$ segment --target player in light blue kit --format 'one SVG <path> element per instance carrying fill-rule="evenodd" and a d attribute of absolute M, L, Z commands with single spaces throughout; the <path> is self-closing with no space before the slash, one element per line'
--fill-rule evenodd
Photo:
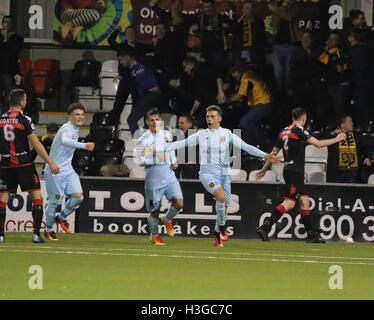
<path fill-rule="evenodd" d="M 231 193 L 231 186 L 230 163 L 229 161 L 230 153 L 233 147 L 239 148 L 256 157 L 267 159 L 272 162 L 280 162 L 274 155 L 266 153 L 252 146 L 247 144 L 229 130 L 219 127 L 222 120 L 222 109 L 217 106 L 211 106 L 206 109 L 206 118 L 208 129 L 202 130 L 184 140 L 177 141 L 167 145 L 163 148 L 159 144 L 153 152 L 157 154 L 161 152 L 168 152 L 183 148 L 199 145 L 200 161 L 200 168 L 199 177 L 202 184 L 207 191 L 213 195 L 216 201 L 215 207 L 217 215 L 215 230 L 215 247 L 223 247 L 222 241 L 227 241 L 228 237 L 226 229 L 227 210 L 230 203 Z"/>
<path fill-rule="evenodd" d="M 138 141 L 136 149 L 136 158 L 139 165 L 146 167 L 145 188 L 146 207 L 150 214 L 148 218 L 148 225 L 151 233 L 150 240 L 157 245 L 165 245 L 158 232 L 158 229 L 160 209 L 162 205 L 162 200 L 163 196 L 172 203 L 166 214 L 161 217 L 161 220 L 165 226 L 169 236 L 174 236 L 174 231 L 172 223 L 172 219 L 179 213 L 183 206 L 183 197 L 180 185 L 173 171 L 178 165 L 174 151 L 165 153 L 147 155 L 142 151 L 147 148 L 163 148 L 172 141 L 172 135 L 167 131 L 161 128 L 162 121 L 158 109 L 151 109 L 146 116 L 146 120 L 149 130 L 142 135 Z"/>
<path fill-rule="evenodd" d="M 54 241 L 58 240 L 53 228 L 53 222 L 60 224 L 64 231 L 68 233 L 72 233 L 66 220 L 69 215 L 78 208 L 83 200 L 83 193 L 79 177 L 73 168 L 71 163 L 76 148 L 85 149 L 91 151 L 95 148 L 95 144 L 91 142 L 87 143 L 82 143 L 78 142 L 79 131 L 79 127 L 83 125 L 85 110 L 83 105 L 79 103 L 74 103 L 68 107 L 67 111 L 69 115 L 69 122 L 65 123 L 59 130 L 52 144 L 50 152 L 50 157 L 60 168 L 60 172 L 56 175 L 52 174 L 48 164 L 44 170 L 48 198 L 48 202 L 46 210 L 46 224 L 45 235 L 48 240 Z M 55 216 L 57 206 L 61 204 L 65 195 L 67 199 L 65 207 L 60 216 Z"/>

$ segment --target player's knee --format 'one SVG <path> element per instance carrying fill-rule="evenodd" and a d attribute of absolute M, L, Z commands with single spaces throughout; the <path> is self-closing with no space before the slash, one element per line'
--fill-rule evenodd
<path fill-rule="evenodd" d="M 184 204 L 183 199 L 176 199 L 173 201 L 173 205 L 175 209 L 180 210 L 182 209 Z"/>
<path fill-rule="evenodd" d="M 74 210 L 78 209 L 81 203 L 82 203 L 84 199 L 83 195 L 82 197 L 74 198 L 73 197 L 69 199 L 68 203 L 67 201 L 67 205 L 70 209 Z"/>

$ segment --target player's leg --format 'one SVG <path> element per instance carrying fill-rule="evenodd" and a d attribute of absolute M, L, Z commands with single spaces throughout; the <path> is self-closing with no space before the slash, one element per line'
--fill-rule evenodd
<path fill-rule="evenodd" d="M 79 177 L 75 172 L 65 177 L 66 181 L 66 185 L 64 191 L 67 196 L 67 200 L 64 208 L 60 216 L 56 216 L 55 221 L 56 223 L 60 224 L 62 228 L 66 233 L 71 234 L 70 226 L 67 221 L 67 217 L 79 208 L 80 204 L 84 201 L 83 192 L 80 181 Z"/>
<path fill-rule="evenodd" d="M 146 206 L 147 210 L 150 214 L 147 219 L 148 221 L 148 226 L 151 234 L 150 237 L 151 242 L 157 245 L 162 245 L 166 244 L 162 241 L 158 231 L 159 220 L 160 222 L 159 216 L 161 205 L 161 201 L 163 194 L 163 189 L 149 190 L 151 189 L 145 189 L 146 201 Z"/>
<path fill-rule="evenodd" d="M 40 235 L 40 230 L 43 217 L 43 200 L 40 189 L 40 183 L 38 175 L 34 165 L 31 165 L 15 168 L 15 174 L 17 178 L 22 191 L 24 192 L 28 192 L 31 198 L 32 202 L 32 215 L 34 226 L 33 243 L 44 243 L 44 241 Z"/>
<path fill-rule="evenodd" d="M 61 205 L 63 196 L 64 196 L 63 189 L 63 180 L 61 176 L 46 173 L 44 177 L 46 182 L 46 186 L 48 197 L 48 201 L 45 213 L 46 213 L 46 221 L 45 236 L 48 240 L 53 241 L 57 241 L 58 239 L 54 231 L 53 225 L 55 221 L 56 210 L 59 205 Z"/>
<path fill-rule="evenodd" d="M 263 241 L 269 241 L 268 237 L 268 233 L 270 232 L 272 225 L 278 221 L 282 216 L 286 212 L 294 208 L 296 202 L 299 198 L 298 188 L 300 188 L 300 185 L 303 185 L 303 179 L 302 175 L 296 175 L 291 173 L 285 172 L 284 177 L 286 184 L 286 193 L 284 197 L 284 201 L 278 206 L 273 208 L 271 217 L 265 218 L 263 225 L 262 225 L 256 229 L 257 232 Z M 299 180 L 302 179 L 302 181 Z"/>
<path fill-rule="evenodd" d="M 308 237 L 307 238 L 307 242 L 310 243 L 325 243 L 325 241 L 324 240 L 320 238 L 320 232 L 314 228 L 313 227 L 312 217 L 311 217 L 309 209 L 310 207 L 310 203 L 309 196 L 305 194 L 301 195 L 300 196 L 300 213 L 302 221 L 303 224 Z"/>
<path fill-rule="evenodd" d="M 6 208 L 9 198 L 9 192 L 5 191 L 1 191 L 0 196 L 0 243 L 6 242 L 5 241 L 5 231 L 6 213 Z"/>
<path fill-rule="evenodd" d="M 215 208 L 217 215 L 215 229 L 214 233 L 215 243 L 215 247 L 223 247 L 222 241 L 220 237 L 220 226 L 224 226 L 225 224 L 226 204 L 225 206 L 226 201 L 226 197 L 225 192 L 222 186 L 221 187 L 221 182 L 219 178 L 211 176 L 205 175 L 204 176 L 200 176 L 200 180 L 203 186 L 209 193 L 213 195 L 216 201 Z"/>
<path fill-rule="evenodd" d="M 218 227 L 219 229 L 220 237 L 222 241 L 228 241 L 228 235 L 226 230 L 227 214 L 229 205 L 230 207 L 231 195 L 231 176 L 229 175 L 224 175 L 222 179 L 222 186 L 225 193 L 225 208 L 224 223 L 225 224 Z M 216 228 L 217 230 L 217 225 Z"/>
<path fill-rule="evenodd" d="M 15 193 L 18 187 L 18 178 L 14 174 L 14 169 L 1 169 L 2 180 L 0 194 L 0 242 L 5 242 L 5 232 L 6 212 L 6 208 L 9 198 L 9 193 Z"/>
<path fill-rule="evenodd" d="M 164 216 L 160 217 L 165 226 L 167 231 L 168 235 L 173 237 L 174 235 L 174 231 L 172 221 L 175 216 L 180 212 L 183 207 L 183 196 L 180 185 L 178 181 L 175 181 L 166 186 L 165 192 L 165 196 L 168 201 L 171 201 L 171 205 Z"/>

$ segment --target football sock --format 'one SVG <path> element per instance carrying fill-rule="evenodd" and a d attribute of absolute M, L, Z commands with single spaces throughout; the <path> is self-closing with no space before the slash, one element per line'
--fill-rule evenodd
<path fill-rule="evenodd" d="M 59 216 L 60 221 L 65 221 L 68 216 L 74 211 L 78 209 L 84 198 L 82 197 L 78 198 L 69 198 L 69 199 L 66 203 L 66 205 L 64 209 L 61 213 L 60 218 Z"/>
<path fill-rule="evenodd" d="M 156 236 L 158 233 L 158 228 L 159 218 L 154 218 L 153 216 L 149 215 L 147 219 L 148 219 L 148 224 L 150 231 L 152 235 L 152 236 Z"/>
<path fill-rule="evenodd" d="M 220 226 L 224 226 L 226 221 L 226 216 L 225 218 L 226 212 L 225 202 L 221 203 L 217 201 L 215 207 L 217 215 L 216 222 L 215 230 L 218 234 L 220 231 Z"/>
<path fill-rule="evenodd" d="M 262 227 L 266 232 L 269 232 L 273 224 L 277 222 L 282 216 L 286 211 L 286 210 L 283 205 L 280 204 L 280 205 L 273 209 L 273 212 L 270 218 L 266 218 Z"/>
<path fill-rule="evenodd" d="M 2 201 L 0 201 L 0 235 L 3 236 L 4 234 L 5 229 L 6 213 L 6 203 Z"/>
<path fill-rule="evenodd" d="M 305 231 L 308 232 L 312 230 L 312 221 L 311 216 L 309 210 L 300 210 L 301 218 L 305 228 Z"/>
<path fill-rule="evenodd" d="M 33 201 L 32 214 L 34 225 L 34 234 L 39 235 L 42 221 L 43 215 L 43 203 L 42 199 L 37 199 Z"/>
<path fill-rule="evenodd" d="M 55 214 L 57 206 L 57 203 L 52 203 L 50 200 L 47 205 L 45 213 L 46 213 L 46 232 L 52 232 L 53 230 L 53 225 L 55 218 Z"/>
<path fill-rule="evenodd" d="M 180 211 L 175 208 L 174 207 L 172 204 L 166 213 L 164 218 L 166 222 L 168 222 L 174 218 Z"/>

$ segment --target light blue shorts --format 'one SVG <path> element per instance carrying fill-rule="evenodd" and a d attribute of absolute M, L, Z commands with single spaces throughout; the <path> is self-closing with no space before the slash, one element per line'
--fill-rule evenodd
<path fill-rule="evenodd" d="M 223 188 L 225 194 L 226 202 L 225 201 L 226 206 L 230 206 L 231 194 L 231 177 L 230 175 L 214 176 L 203 174 L 205 175 L 200 175 L 200 181 L 205 189 L 211 194 L 213 195 L 216 190 L 220 187 Z"/>
<path fill-rule="evenodd" d="M 162 204 L 162 198 L 164 195 L 169 202 L 174 199 L 183 199 L 183 196 L 182 191 L 180 185 L 178 181 L 175 181 L 171 183 L 162 188 L 158 189 L 150 190 L 152 189 L 145 189 L 146 207 L 148 212 L 153 212 L 157 211 L 161 208 Z"/>
<path fill-rule="evenodd" d="M 79 177 L 75 171 L 70 174 L 61 176 L 45 173 L 46 187 L 49 201 L 54 201 L 58 204 L 61 204 L 62 200 L 64 196 L 70 197 L 72 194 L 83 193 Z"/>

